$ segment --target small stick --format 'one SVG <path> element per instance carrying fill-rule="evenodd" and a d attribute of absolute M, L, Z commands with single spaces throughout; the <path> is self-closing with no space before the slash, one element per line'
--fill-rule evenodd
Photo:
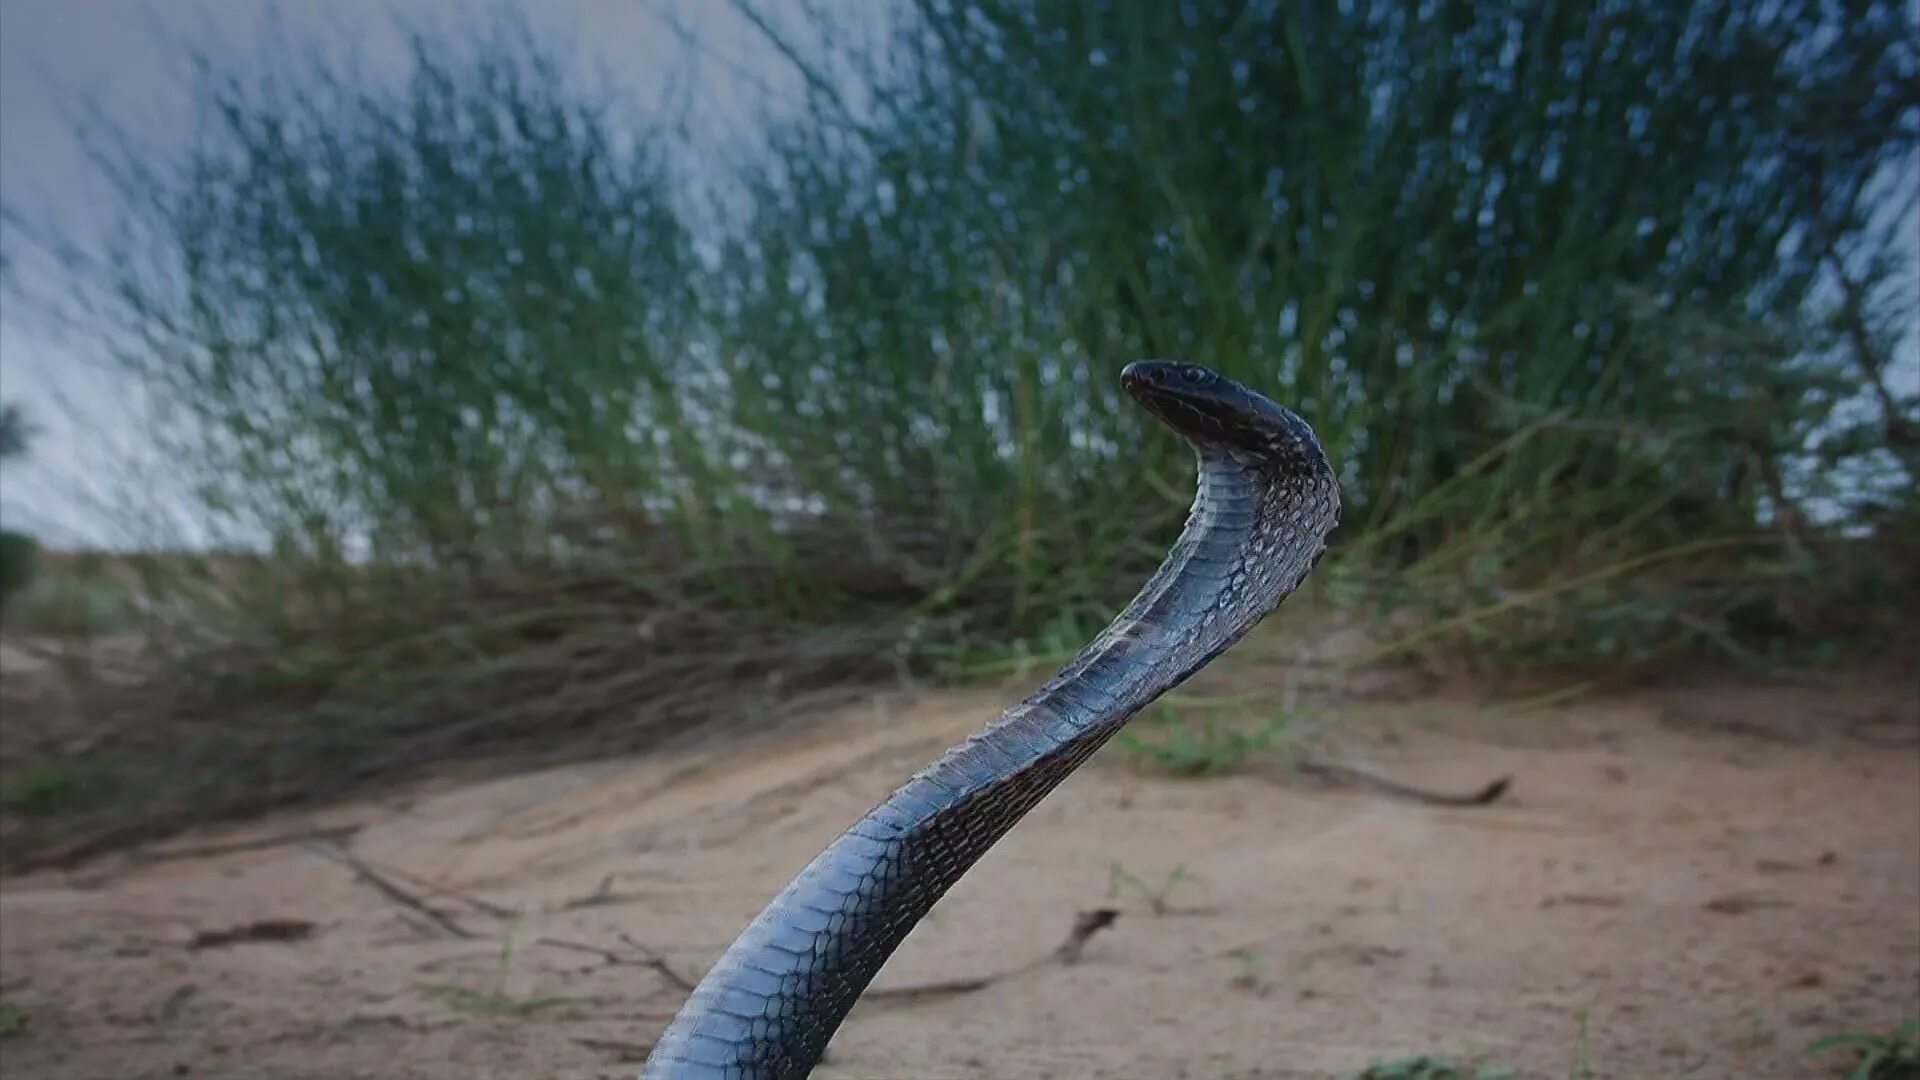
<path fill-rule="evenodd" d="M 647 897 L 637 893 L 619 893 L 612 890 L 615 875 L 607 874 L 593 893 L 563 901 L 559 910 L 570 911 L 605 905 L 613 905 L 643 900 Z"/>
<path fill-rule="evenodd" d="M 138 852 L 134 857 L 138 862 L 153 862 L 200 858 L 207 858 L 317 841 L 324 841 L 336 844 L 355 835 L 363 826 L 353 825 L 299 830 L 244 840 L 175 847 Z"/>
<path fill-rule="evenodd" d="M 472 940 L 476 936 L 442 913 L 372 869 L 346 849 L 336 846 L 331 849 L 318 845 L 308 845 L 309 849 L 349 868 L 359 880 L 369 885 L 393 902 L 424 917 L 444 931 L 457 938 Z"/>
<path fill-rule="evenodd" d="M 1054 957 L 1064 964 L 1071 964 L 1078 961 L 1088 941 L 1100 931 L 1110 926 L 1118 919 L 1119 911 L 1113 908 L 1099 908 L 1080 912 L 1067 938 L 1054 952 Z"/>
<path fill-rule="evenodd" d="M 894 987 L 873 988 L 865 994 L 865 998 L 907 1001 L 924 998 L 955 995 L 975 992 L 1027 969 L 1023 968 L 988 976 L 956 979 Z"/>
<path fill-rule="evenodd" d="M 632 1042 L 621 1040 L 574 1036 L 571 1041 L 588 1049 L 620 1055 L 620 1061 L 643 1061 L 653 1048 L 654 1044 Z"/>
<path fill-rule="evenodd" d="M 589 944 L 547 937 L 537 938 L 535 944 L 567 950 L 585 953 L 599 957 L 609 964 L 623 964 L 632 962 L 627 958 L 607 949 Z"/>
<path fill-rule="evenodd" d="M 651 948 L 635 940 L 623 932 L 618 935 L 622 941 L 644 957 L 643 964 L 656 971 L 671 984 L 684 992 L 691 993 L 695 988 L 695 981 L 684 976 L 672 968 L 663 957 Z"/>
<path fill-rule="evenodd" d="M 428 880 L 415 873 L 396 867 L 388 867 L 390 873 L 407 879 L 431 895 L 459 901 L 497 919 L 506 920 L 516 918 L 519 913 L 514 909 Z"/>
<path fill-rule="evenodd" d="M 638 956 L 626 955 L 597 945 L 547 937 L 537 939 L 536 944 L 598 956 L 609 964 L 638 966 L 653 970 L 671 985 L 683 992 L 690 993 L 694 988 L 694 982 L 673 969 L 665 960 L 651 949 L 622 934 L 621 938 Z"/>
<path fill-rule="evenodd" d="M 1459 794 L 1436 792 L 1376 776 L 1357 768 L 1302 757 L 1295 762 L 1295 771 L 1333 783 L 1347 783 L 1363 787 L 1370 787 L 1385 793 L 1432 805 L 1462 807 L 1487 806 L 1501 799 L 1511 786 L 1512 776 L 1499 777 L 1470 793 Z"/>
<path fill-rule="evenodd" d="M 1114 924 L 1120 914 L 1116 908 L 1100 908 L 1079 912 L 1067 938 L 1049 954 L 1017 968 L 986 976 L 953 979 L 888 988 L 884 987 L 871 989 L 864 997 L 905 1001 L 970 993 L 984 989 L 996 983 L 1030 972 L 1052 961 L 1065 965 L 1077 962 L 1089 940 L 1100 931 Z"/>

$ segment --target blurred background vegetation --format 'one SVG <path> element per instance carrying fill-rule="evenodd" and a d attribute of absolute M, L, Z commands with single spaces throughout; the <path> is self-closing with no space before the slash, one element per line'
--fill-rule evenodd
<path fill-rule="evenodd" d="M 75 304 L 120 372 L 166 412 L 169 466 L 192 479 L 200 519 L 252 544 L 85 562 L 81 600 L 10 609 L 9 628 L 33 637 L 35 610 L 57 610 L 65 639 L 123 642 L 120 676 L 89 679 L 87 703 L 112 733 L 57 755 L 62 784 L 110 808 L 31 840 L 85 849 L 205 816 L 257 809 L 461 753 L 588 753 L 755 718 L 903 672 L 952 680 L 1065 657 L 1108 619 L 1160 557 L 1190 503 L 1190 452 L 1122 399 L 1117 369 L 1142 355 L 1205 362 L 1265 390 L 1312 421 L 1341 470 L 1347 511 L 1315 591 L 1340 618 L 1391 625 L 1382 651 L 1453 650 L 1494 672 L 1581 668 L 1628 675 L 1707 655 L 1773 673 L 1858 659 L 1893 642 L 1920 591 L 1920 386 L 1895 354 L 1914 324 L 1920 29 L 1899 2 L 1324 3 L 897 1 L 876 12 L 820 3 L 773 9 L 733 2 L 800 72 L 806 96 L 742 161 L 699 159 L 671 114 L 635 117 L 507 8 L 455 35 L 417 33 L 410 80 L 384 87 L 316 54 L 242 73 L 206 59 L 197 70 L 198 141 L 181 161 L 153 161 L 105 124 L 88 143 L 132 211 L 112 258 L 66 257 Z"/>

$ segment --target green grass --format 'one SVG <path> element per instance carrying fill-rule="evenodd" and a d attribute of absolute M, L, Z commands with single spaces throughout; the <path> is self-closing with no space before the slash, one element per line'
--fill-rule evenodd
<path fill-rule="evenodd" d="M 55 762 L 30 765 L 0 787 L 0 811 L 32 817 L 42 817 L 71 809 L 86 800 L 88 784 L 86 777 L 76 767 Z"/>
<path fill-rule="evenodd" d="M 15 1001 L 0 1001 L 0 1039 L 23 1037 L 28 1032 L 29 1016 L 25 1008 Z"/>
<path fill-rule="evenodd" d="M 1456 1062 L 1446 1058 L 1422 1055 L 1383 1061 L 1377 1061 L 1361 1072 L 1342 1074 L 1341 1080 L 1513 1080 L 1514 1075 L 1510 1070 Z"/>
<path fill-rule="evenodd" d="M 8 602 L 1 625 L 10 634 L 32 638 L 90 639 L 139 630 L 144 624 L 136 594 L 129 585 L 107 577 L 63 572 L 47 567 Z"/>
<path fill-rule="evenodd" d="M 485 991 L 449 984 L 425 984 L 420 987 L 421 992 L 456 1012 L 474 1016 L 527 1019 L 575 1004 L 577 999 L 555 995 L 514 996 L 496 991 Z"/>
<path fill-rule="evenodd" d="M 1128 870 L 1118 862 L 1110 863 L 1107 896 L 1109 900 L 1117 899 L 1125 892 L 1135 893 L 1145 901 L 1153 914 L 1162 915 L 1174 911 L 1173 896 L 1180 886 L 1191 883 L 1198 884 L 1198 879 L 1183 865 L 1174 866 L 1158 883 L 1152 883 Z"/>
<path fill-rule="evenodd" d="M 1284 747 L 1293 725 L 1285 714 L 1249 717 L 1246 710 L 1228 705 L 1161 705 L 1116 736 L 1115 742 L 1132 756 L 1155 769 L 1175 776 L 1194 777 L 1219 776 L 1239 771 Z"/>
<path fill-rule="evenodd" d="M 1807 1048 L 1807 1054 L 1829 1062 L 1842 1051 L 1851 1051 L 1852 1062 L 1835 1065 L 1833 1075 L 1850 1080 L 1920 1080 L 1920 1017 L 1907 1021 L 1893 1032 L 1854 1032 L 1835 1034 L 1815 1040 Z"/>
<path fill-rule="evenodd" d="M 1594 1073 L 1590 1043 L 1590 1017 L 1586 1009 L 1579 1011 L 1579 1031 L 1576 1051 L 1568 1070 L 1568 1080 L 1592 1080 Z"/>
<path fill-rule="evenodd" d="M 474 1016 L 529 1019 L 577 1004 L 578 999 L 558 995 L 540 994 L 519 995 L 508 992 L 507 983 L 514 953 L 514 938 L 510 931 L 502 937 L 491 987 L 481 989 L 455 984 L 433 983 L 419 985 L 420 992 L 457 1012 Z"/>

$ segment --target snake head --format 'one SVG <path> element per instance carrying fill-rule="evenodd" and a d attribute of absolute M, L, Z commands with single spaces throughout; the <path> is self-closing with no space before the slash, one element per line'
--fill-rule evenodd
<path fill-rule="evenodd" d="M 1202 452 L 1221 452 L 1285 471 L 1330 476 L 1330 469 L 1316 437 L 1304 420 L 1257 392 L 1202 365 L 1158 360 L 1142 360 L 1129 363 L 1121 372 L 1122 385 L 1138 403 L 1196 446 Z"/>

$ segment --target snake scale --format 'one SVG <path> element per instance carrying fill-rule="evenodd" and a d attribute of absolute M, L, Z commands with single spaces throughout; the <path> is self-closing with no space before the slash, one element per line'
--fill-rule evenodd
<path fill-rule="evenodd" d="M 1338 483 L 1312 430 L 1301 418 L 1233 380 L 1196 365 L 1143 359 L 1123 368 L 1121 383 L 1136 402 L 1190 442 L 1198 458 L 1197 494 L 1184 529 L 1155 574 L 1113 622 L 1037 691 L 921 771 L 830 844 L 751 922 L 698 985 L 656 1044 L 641 1073 L 641 1080 L 785 1080 L 809 1075 L 841 1021 L 909 931 L 990 847 L 1139 711 L 1227 650 L 1300 585 L 1319 561 L 1339 513 Z"/>

